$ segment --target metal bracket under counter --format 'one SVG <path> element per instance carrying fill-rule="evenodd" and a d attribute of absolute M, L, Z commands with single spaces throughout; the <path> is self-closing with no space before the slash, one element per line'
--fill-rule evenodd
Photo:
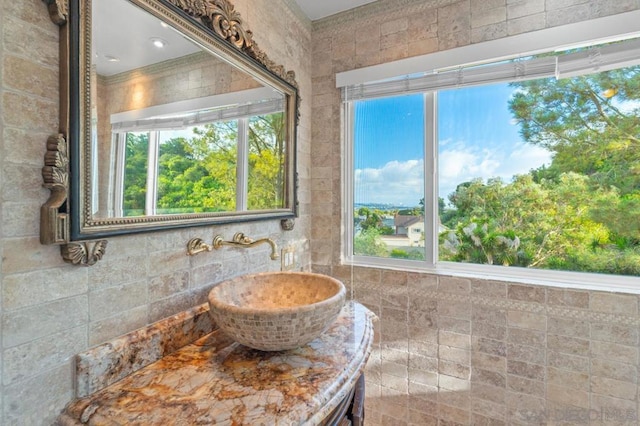
<path fill-rule="evenodd" d="M 294 350 L 279 352 L 265 352 L 249 349 L 232 341 L 220 331 L 216 330 L 170 354 L 87 396 L 71 402 L 57 420 L 60 425 L 116 423 L 129 424 L 133 421 L 145 424 L 191 424 L 202 422 L 211 424 L 234 422 L 241 424 L 331 424 L 332 415 L 340 412 L 346 401 L 348 410 L 372 347 L 374 315 L 362 305 L 352 301 L 345 304 L 337 319 L 326 332 L 309 344 Z M 127 351 L 121 340 L 115 347 L 112 341 L 93 349 L 94 363 L 85 362 L 85 377 L 92 377 L 97 380 L 115 373 L 111 369 L 123 369 L 123 364 L 102 362 L 100 355 L 126 363 L 127 358 L 118 356 L 118 351 Z M 138 342 L 138 348 L 144 352 L 144 345 Z"/>

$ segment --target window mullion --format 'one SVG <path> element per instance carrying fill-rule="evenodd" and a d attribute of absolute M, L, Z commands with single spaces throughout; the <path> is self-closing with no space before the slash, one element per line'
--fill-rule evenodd
<path fill-rule="evenodd" d="M 109 194 L 109 204 L 108 206 L 110 217 L 124 217 L 124 211 L 123 207 L 124 199 L 124 182 L 126 154 L 126 137 L 127 133 L 118 133 L 113 135 L 114 142 L 112 145 L 112 160 L 115 164 L 114 167 L 110 168 L 112 176 L 110 181 L 114 183 L 110 186 L 112 193 Z"/>
<path fill-rule="evenodd" d="M 437 187 L 438 183 L 437 172 L 437 92 L 427 92 L 424 97 L 425 101 L 425 132 L 424 185 L 425 203 L 424 201 L 425 217 L 425 259 L 428 266 L 433 266 L 437 262 L 438 248 L 438 194 Z"/>
<path fill-rule="evenodd" d="M 348 261 L 353 260 L 354 252 L 354 240 L 355 235 L 354 228 L 354 213 L 355 209 L 354 200 L 354 181 L 355 167 L 353 158 L 354 154 L 354 125 L 355 123 L 353 118 L 354 110 L 353 102 L 345 102 L 343 112 L 344 122 L 342 139 L 345 146 L 343 150 L 344 156 L 342 163 L 343 189 L 343 229 L 343 235 L 348 236 L 342 239 L 344 243 L 343 252 L 344 259 Z"/>
<path fill-rule="evenodd" d="M 246 211 L 248 207 L 248 185 L 249 153 L 248 118 L 240 118 L 237 123 L 237 133 L 238 137 L 237 144 L 237 162 L 236 177 L 237 181 L 236 186 L 236 211 Z"/>
<path fill-rule="evenodd" d="M 159 132 L 153 131 L 149 133 L 148 161 L 147 166 L 148 173 L 147 174 L 145 210 L 145 214 L 148 216 L 156 215 L 157 207 L 158 160 L 159 142 Z"/>

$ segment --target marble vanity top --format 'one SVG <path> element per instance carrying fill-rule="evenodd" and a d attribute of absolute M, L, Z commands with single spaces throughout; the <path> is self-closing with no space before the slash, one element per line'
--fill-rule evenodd
<path fill-rule="evenodd" d="M 142 368 L 122 379 L 86 397 L 73 401 L 59 417 L 58 423 L 62 425 L 93 424 L 137 424 L 152 425 L 185 424 L 266 425 L 319 424 L 340 402 L 348 393 L 362 371 L 370 353 L 373 338 L 372 313 L 356 302 L 347 302 L 333 325 L 322 335 L 304 347 L 284 352 L 265 352 L 253 350 L 234 342 L 218 329 Z"/>

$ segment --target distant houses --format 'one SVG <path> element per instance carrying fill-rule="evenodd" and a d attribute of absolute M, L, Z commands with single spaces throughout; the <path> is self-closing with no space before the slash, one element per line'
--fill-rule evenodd
<path fill-rule="evenodd" d="M 406 215 L 400 215 L 398 214 L 393 217 L 394 234 L 381 236 L 381 240 L 390 248 L 401 247 L 424 247 L 424 216 Z"/>

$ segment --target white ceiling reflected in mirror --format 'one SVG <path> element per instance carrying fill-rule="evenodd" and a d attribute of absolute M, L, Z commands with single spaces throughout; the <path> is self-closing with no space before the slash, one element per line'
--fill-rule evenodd
<path fill-rule="evenodd" d="M 65 11 L 55 10 L 61 29 L 61 46 L 70 46 L 69 63 L 61 64 L 61 73 L 69 79 L 69 92 L 61 95 L 61 102 L 70 104 L 67 128 L 50 140 L 45 181 L 55 195 L 42 208 L 41 239 L 44 244 L 64 244 L 115 235 L 180 227 L 265 219 L 278 219 L 289 222 L 296 216 L 295 163 L 295 137 L 298 114 L 298 93 L 294 75 L 271 61 L 252 39 L 240 16 L 226 0 L 186 5 L 180 0 L 69 0 L 69 19 L 78 21 L 68 26 Z M 60 175 L 67 171 L 60 159 L 65 154 L 68 141 L 68 188 Z M 50 9 L 62 3 L 51 0 Z"/>
<path fill-rule="evenodd" d="M 168 24 L 129 2 L 121 0 L 93 0 L 92 5 L 93 26 L 92 48 L 94 64 L 99 75 L 108 76 L 195 53 L 203 49 L 175 30 Z"/>

